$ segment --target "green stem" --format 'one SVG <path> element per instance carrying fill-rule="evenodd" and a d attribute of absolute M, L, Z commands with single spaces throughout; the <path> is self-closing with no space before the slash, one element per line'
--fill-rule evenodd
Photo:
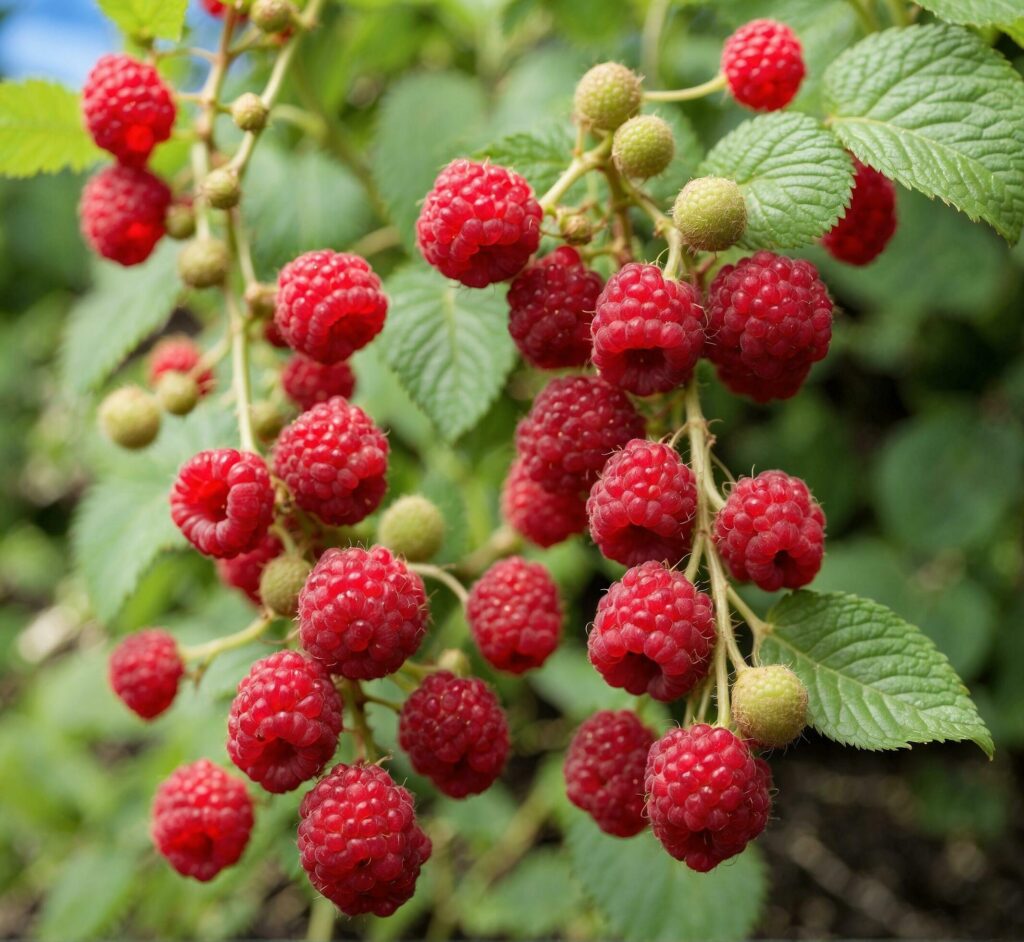
<path fill-rule="evenodd" d="M 645 19 L 643 28 L 641 60 L 643 71 L 649 81 L 657 82 L 659 66 L 661 36 L 666 22 L 668 13 L 672 0 L 651 0 Z"/>
<path fill-rule="evenodd" d="M 907 8 L 902 0 L 886 0 L 886 4 L 893 22 L 895 26 L 906 27 L 912 24 Z"/>
<path fill-rule="evenodd" d="M 445 585 L 458 599 L 461 605 L 465 606 L 468 600 L 468 593 L 464 586 L 453 576 L 445 570 L 435 565 L 423 563 L 407 563 L 408 569 L 424 577 L 438 581 Z"/>
<path fill-rule="evenodd" d="M 712 79 L 699 85 L 682 89 L 666 91 L 651 91 L 644 94 L 644 100 L 658 102 L 677 102 L 695 100 L 725 89 L 727 85 L 727 80 L 724 73 L 720 73 Z"/>
<path fill-rule="evenodd" d="M 522 545 L 522 540 L 519 534 L 507 525 L 502 525 L 491 533 L 487 540 L 459 562 L 456 567 L 456 571 L 461 575 L 468 578 L 474 578 L 484 571 L 497 560 L 516 553 Z"/>
<path fill-rule="evenodd" d="M 730 585 L 728 589 L 728 595 L 733 608 L 745 621 L 754 636 L 756 646 L 772 630 L 770 624 L 759 617 L 742 598 L 736 590 Z"/>
<path fill-rule="evenodd" d="M 604 164 L 611 149 L 612 139 L 609 134 L 598 146 L 574 158 L 566 169 L 551 187 L 539 200 L 543 212 L 552 212 L 560 199 L 565 195 L 575 182 L 593 170 L 597 169 Z"/>
<path fill-rule="evenodd" d="M 336 910 L 332 902 L 324 897 L 318 895 L 311 906 L 306 938 L 308 942 L 329 942 L 333 937 L 333 933 L 336 916 Z"/>
<path fill-rule="evenodd" d="M 367 720 L 364 708 L 367 699 L 358 681 L 344 680 L 340 684 L 340 689 L 347 709 L 351 717 L 352 729 L 358 740 L 363 759 L 371 763 L 375 762 L 382 756 L 382 751 L 376 744 L 372 730 Z"/>
<path fill-rule="evenodd" d="M 848 0 L 849 5 L 852 7 L 860 22 L 862 27 L 866 33 L 870 33 L 880 30 L 880 25 L 877 16 L 871 4 L 871 0 Z"/>
<path fill-rule="evenodd" d="M 221 653 L 240 647 L 262 636 L 270 625 L 273 620 L 261 615 L 248 626 L 240 631 L 196 646 L 181 646 L 180 653 L 184 662 L 198 662 L 204 665 L 208 663 Z"/>
<path fill-rule="evenodd" d="M 232 339 L 232 377 L 239 428 L 241 450 L 258 453 L 252 424 L 251 407 L 251 385 L 249 363 L 249 349 L 244 317 L 233 290 L 227 285 L 224 291 Z"/>

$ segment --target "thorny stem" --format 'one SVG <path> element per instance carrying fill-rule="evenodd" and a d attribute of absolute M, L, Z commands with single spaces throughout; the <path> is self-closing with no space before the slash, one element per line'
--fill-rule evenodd
<path fill-rule="evenodd" d="M 184 662 L 198 662 L 201 666 L 205 666 L 217 656 L 223 652 L 237 648 L 259 638 L 265 632 L 272 622 L 271 618 L 261 615 L 245 628 L 232 634 L 195 646 L 182 646 L 179 651 Z"/>
<path fill-rule="evenodd" d="M 464 586 L 453 576 L 445 570 L 435 565 L 422 563 L 407 563 L 408 569 L 424 577 L 438 581 L 445 585 L 458 599 L 461 605 L 465 606 L 468 600 L 468 593 Z"/>
<path fill-rule="evenodd" d="M 699 85 L 682 89 L 666 91 L 649 91 L 644 94 L 645 100 L 659 102 L 675 102 L 695 100 L 726 88 L 727 82 L 724 73 L 720 73 L 712 79 Z"/>

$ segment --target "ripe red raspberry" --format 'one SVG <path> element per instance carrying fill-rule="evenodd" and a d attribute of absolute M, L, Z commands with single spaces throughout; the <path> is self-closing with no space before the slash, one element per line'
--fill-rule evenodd
<path fill-rule="evenodd" d="M 191 374 L 199 364 L 202 356 L 202 351 L 190 337 L 183 335 L 162 338 L 154 347 L 149 356 L 148 378 L 150 386 L 155 388 L 161 376 L 168 372 Z M 194 376 L 201 395 L 206 395 L 214 388 L 215 380 L 211 369 L 203 369 Z"/>
<path fill-rule="evenodd" d="M 564 774 L 569 800 L 589 814 L 604 832 L 619 837 L 630 837 L 644 830 L 648 824 L 644 815 L 644 777 L 648 752 L 655 739 L 654 734 L 630 710 L 606 711 L 595 713 L 579 727 L 572 739 L 565 758 Z"/>
<path fill-rule="evenodd" d="M 706 872 L 739 853 L 764 830 L 771 808 L 771 772 L 765 761 L 753 757 L 748 747 L 728 729 L 697 724 L 687 728 L 673 729 L 653 745 L 648 756 L 645 780 L 648 816 L 654 833 L 669 853 L 695 871 Z"/>
<path fill-rule="evenodd" d="M 263 332 L 264 339 L 271 345 L 282 350 L 288 348 L 288 344 L 278 328 L 275 321 L 272 319 L 266 322 Z"/>
<path fill-rule="evenodd" d="M 139 167 L 145 165 L 154 147 L 169 138 L 176 116 L 176 107 L 170 91 L 154 67 L 125 55 L 102 56 L 87 77 L 82 94 L 82 107 L 86 127 L 97 145 L 115 155 L 121 164 Z"/>
<path fill-rule="evenodd" d="M 78 210 L 81 230 L 90 246 L 101 256 L 125 266 L 136 265 L 146 260 L 165 233 L 165 215 L 171 200 L 171 191 L 160 179 L 145 170 L 115 164 L 102 170 L 88 181 L 83 190 Z"/>
<path fill-rule="evenodd" d="M 592 353 L 590 324 L 602 286 L 602 276 L 584 266 L 576 249 L 564 246 L 528 266 L 512 281 L 508 294 L 510 310 L 509 331 L 524 359 L 535 366 L 547 369 L 584 365 Z"/>
<path fill-rule="evenodd" d="M 478 289 L 508 279 L 521 271 L 539 244 L 542 212 L 528 183 L 517 173 L 497 165 L 457 158 L 441 171 L 426 197 L 417 224 L 418 245 L 426 261 L 446 276 Z"/>
<path fill-rule="evenodd" d="M 388 301 L 379 278 L 365 259 L 353 254 L 322 250 L 307 253 L 296 258 L 280 271 L 275 312 L 275 323 L 281 335 L 293 349 L 323 363 L 334 363 L 346 359 L 374 339 L 383 328 L 388 308 Z"/>
<path fill-rule="evenodd" d="M 361 521 L 378 507 L 385 494 L 389 447 L 386 436 L 362 410 L 339 396 L 308 409 L 280 432 L 274 452 L 274 471 L 287 485 L 299 507 L 318 516 L 324 522 L 333 525 L 351 525 Z"/>
<path fill-rule="evenodd" d="M 671 390 L 688 382 L 704 346 L 704 314 L 696 291 L 689 283 L 666 279 L 657 265 L 629 263 L 611 277 L 597 301 L 596 310 L 592 323 L 593 345 L 593 361 L 601 376 L 612 384 L 642 396 Z"/>
<path fill-rule="evenodd" d="M 335 396 L 350 398 L 355 388 L 355 378 L 350 366 L 346 361 L 326 365 L 297 353 L 288 362 L 282 370 L 281 379 L 284 390 L 288 397 L 303 410 L 308 410 L 318 403 L 323 402 Z"/>
<path fill-rule="evenodd" d="M 495 668 L 516 674 L 541 666 L 558 645 L 562 621 L 562 609 L 557 587 L 548 571 L 543 565 L 514 556 L 492 565 L 471 589 L 466 607 L 466 615 L 470 629 L 483 657 Z"/>
<path fill-rule="evenodd" d="M 877 171 L 854 158 L 855 175 L 850 207 L 832 229 L 821 239 L 821 243 L 832 256 L 851 265 L 862 266 L 874 260 L 885 248 L 895 231 L 897 223 L 896 210 L 896 194 L 893 182 Z"/>
<path fill-rule="evenodd" d="M 431 857 L 431 841 L 419 827 L 415 815 L 412 795 L 379 766 L 359 764 L 351 766 L 338 764 L 301 801 L 298 841 L 301 863 L 314 887 L 349 916 L 371 913 L 385 918 L 412 897 L 421 866 Z"/>
<path fill-rule="evenodd" d="M 593 626 L 588 638 L 589 659 L 610 686 L 622 688 L 635 695 L 648 694 L 655 699 L 668 702 L 686 694 L 707 674 L 715 647 L 716 635 L 711 601 L 681 573 L 652 560 L 629 569 L 619 582 L 613 584 L 599 603 Z"/>
<path fill-rule="evenodd" d="M 253 804 L 243 782 L 205 758 L 176 769 L 157 789 L 152 809 L 151 833 L 155 847 L 180 874 L 206 882 L 237 861 L 245 850 L 253 824 Z"/>
<path fill-rule="evenodd" d="M 320 663 L 296 651 L 283 650 L 255 662 L 246 677 L 240 682 L 229 712 L 227 749 L 232 762 L 252 780 L 272 794 L 291 791 L 320 772 L 334 754 L 342 727 L 342 704 L 329 675 Z"/>
<path fill-rule="evenodd" d="M 757 111 L 774 111 L 782 108 L 794 98 L 805 75 L 802 47 L 795 33 L 785 24 L 768 19 L 759 19 L 748 23 L 738 29 L 727 39 L 722 52 L 721 67 L 726 76 L 731 93 L 739 103 Z"/>
<path fill-rule="evenodd" d="M 262 604 L 259 592 L 260 577 L 267 563 L 278 556 L 283 552 L 283 546 L 276 536 L 268 531 L 252 551 L 245 552 L 228 559 L 217 559 L 216 564 L 217 572 L 222 582 L 241 591 L 257 606 Z"/>
<path fill-rule="evenodd" d="M 161 629 L 147 629 L 128 636 L 115 647 L 109 659 L 108 676 L 111 687 L 122 702 L 143 719 L 153 719 L 168 709 L 175 699 L 184 668 L 175 640 L 169 633 Z"/>
<path fill-rule="evenodd" d="M 519 424 L 516 433 L 516 445 L 526 475 L 552 492 L 567 494 L 588 492 L 611 454 L 632 439 L 644 435 L 644 421 L 625 393 L 597 377 L 577 376 L 552 379 L 536 398 L 529 413 Z"/>
<path fill-rule="evenodd" d="M 697 502 L 696 481 L 693 473 L 673 448 L 666 444 L 634 439 L 608 461 L 587 502 L 587 510 L 591 536 L 605 557 L 632 567 L 646 561 L 663 561 L 673 565 L 689 552 L 691 535 Z"/>
<path fill-rule="evenodd" d="M 824 553 L 825 515 L 803 481 L 777 470 L 762 472 L 755 477 L 740 477 L 715 519 L 714 541 L 734 578 L 739 581 L 751 581 L 766 591 L 775 591 L 781 588 L 797 589 L 811 582 L 820 569 Z"/>
<path fill-rule="evenodd" d="M 502 514 L 507 521 L 518 533 L 538 546 L 549 547 L 563 541 L 574 534 L 583 532 L 587 525 L 586 502 L 578 492 L 562 493 L 549 491 L 526 475 L 522 459 L 517 459 L 511 466 L 503 486 L 501 500 Z"/>
<path fill-rule="evenodd" d="M 509 749 L 509 733 L 505 715 L 495 695 L 485 682 L 477 678 L 459 678 L 445 670 L 428 676 L 404 703 L 399 719 L 398 736 L 400 747 L 408 753 L 414 769 L 431 780 L 441 792 L 453 798 L 461 798 L 486 791 L 502 773 Z"/>
<path fill-rule="evenodd" d="M 812 365 L 827 354 L 831 337 L 833 305 L 816 269 L 810 262 L 782 257 L 766 251 L 760 251 L 734 265 L 724 266 L 714 280 L 709 293 L 707 356 L 715 363 L 720 380 L 735 393 L 748 395 L 758 402 L 789 398 L 800 389 Z"/>
<path fill-rule="evenodd" d="M 220 0 L 202 0 L 202 4 L 205 9 L 210 15 L 222 18 L 227 8 L 225 3 Z M 245 14 L 238 12 L 238 17 L 244 19 Z"/>
<path fill-rule="evenodd" d="M 323 663 L 330 672 L 351 679 L 374 679 L 393 673 L 418 649 L 426 630 L 428 617 L 425 589 L 421 578 L 384 547 L 375 546 L 368 550 L 357 547 L 327 550 L 314 567 L 299 597 L 300 642 L 305 650 Z"/>
<path fill-rule="evenodd" d="M 254 453 L 237 451 L 233 449 L 219 449 L 200 452 L 183 465 L 171 490 L 170 499 L 172 518 L 186 538 L 203 554 L 217 558 L 229 558 L 254 549 L 265 536 L 273 515 L 274 495 L 268 471 L 262 458 Z"/>

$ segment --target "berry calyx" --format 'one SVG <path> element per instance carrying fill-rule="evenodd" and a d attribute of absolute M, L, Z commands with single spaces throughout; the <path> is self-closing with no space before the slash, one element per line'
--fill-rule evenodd
<path fill-rule="evenodd" d="M 159 402 L 164 411 L 177 416 L 183 416 L 189 414 L 195 407 L 201 395 L 198 383 L 190 374 L 168 370 L 157 380 L 156 395 Z"/>
<path fill-rule="evenodd" d="M 291 553 L 278 556 L 269 561 L 262 571 L 259 583 L 259 596 L 264 606 L 274 615 L 284 618 L 293 618 L 298 612 L 298 599 L 312 568 L 309 562 L 303 557 Z"/>
<path fill-rule="evenodd" d="M 198 289 L 208 288 L 221 284 L 225 279 L 229 270 L 230 258 L 227 246 L 221 240 L 209 237 L 200 237 L 187 242 L 183 247 L 178 258 L 178 271 L 182 280 L 187 286 Z"/>
<path fill-rule="evenodd" d="M 444 275 L 470 287 L 480 288 L 506 280 L 520 272 L 539 245 L 542 211 L 527 181 L 515 172 L 494 164 L 457 159 L 443 168 L 425 199 L 416 227 L 418 244 L 425 260 Z"/>
<path fill-rule="evenodd" d="M 719 177 L 700 177 L 689 181 L 678 194 L 673 207 L 673 221 L 687 245 L 698 251 L 716 252 L 725 250 L 738 242 L 746 229 L 747 215 L 745 200 L 741 190 L 734 181 Z"/>
<path fill-rule="evenodd" d="M 150 720 L 164 713 L 171 705 L 176 697 L 184 667 L 175 639 L 166 630 L 153 628 L 136 632 L 120 642 L 111 654 L 108 667 L 108 676 L 111 687 L 120 700 L 130 709 L 145 720 Z"/>
<path fill-rule="evenodd" d="M 137 386 L 125 386 L 106 395 L 99 408 L 98 417 L 101 429 L 110 440 L 121 447 L 132 450 L 144 448 L 153 442 L 159 433 L 161 422 L 160 409 L 154 398 Z"/>
<path fill-rule="evenodd" d="M 84 187 L 78 209 L 81 230 L 91 248 L 101 256 L 124 266 L 133 266 L 146 260 L 165 233 L 165 220 L 171 197 L 170 189 L 157 177 L 145 170 L 116 164 L 104 169 L 90 179 Z"/>
<path fill-rule="evenodd" d="M 753 583 L 766 591 L 775 591 L 781 588 L 797 589 L 811 582 L 820 569 L 824 553 L 825 514 L 802 480 L 776 469 L 739 479 L 715 519 L 713 538 L 720 554 L 736 581 Z"/>
<path fill-rule="evenodd" d="M 877 171 L 854 158 L 855 174 L 850 206 L 832 229 L 821 239 L 821 243 L 834 258 L 852 265 L 863 266 L 871 262 L 884 250 L 895 231 L 897 225 L 895 188 L 893 182 Z"/>
<path fill-rule="evenodd" d="M 596 302 L 596 310 L 591 326 L 593 341 L 593 361 L 603 379 L 621 388 L 642 396 L 668 391 L 686 383 L 691 377 L 704 345 L 704 315 L 696 290 L 688 283 L 665 278 L 660 268 L 650 264 L 629 263 L 611 277 Z"/>
<path fill-rule="evenodd" d="M 663 172 L 670 164 L 675 154 L 675 142 L 671 127 L 664 119 L 654 115 L 638 115 L 629 119 L 616 130 L 613 140 L 612 156 L 616 166 L 624 176 L 637 179 L 647 179 Z"/>
<path fill-rule="evenodd" d="M 286 363 L 281 373 L 282 386 L 287 396 L 302 410 L 306 410 L 335 396 L 350 398 L 355 388 L 355 377 L 349 364 L 345 361 L 329 364 L 324 364 L 300 354 L 296 354 Z"/>
<path fill-rule="evenodd" d="M 231 115 L 235 124 L 241 131 L 256 132 L 263 130 L 266 126 L 269 114 L 269 110 L 258 95 L 252 92 L 246 92 L 239 96 L 231 105 Z"/>
<path fill-rule="evenodd" d="M 230 167 L 222 167 L 213 170 L 208 174 L 202 184 L 201 190 L 204 197 L 210 206 L 219 209 L 230 209 L 237 205 L 241 197 L 241 188 L 239 175 L 237 171 Z"/>
<path fill-rule="evenodd" d="M 753 110 L 770 111 L 781 109 L 793 99 L 798 91 L 806 72 L 801 45 L 793 30 L 784 24 L 770 19 L 758 19 L 750 22 L 739 28 L 727 39 L 722 51 L 721 66 L 727 80 L 730 91 L 737 102 Z"/>
<path fill-rule="evenodd" d="M 225 584 L 237 589 L 247 596 L 254 605 L 262 605 L 260 594 L 260 579 L 266 565 L 283 552 L 283 547 L 279 539 L 268 531 L 254 549 L 227 559 L 217 559 L 216 566 L 218 575 Z"/>
<path fill-rule="evenodd" d="M 607 62 L 595 66 L 586 72 L 577 84 L 574 95 L 574 113 L 578 121 L 597 130 L 613 131 L 638 112 L 643 98 L 642 83 L 640 77 L 627 67 L 615 62 Z"/>
<path fill-rule="evenodd" d="M 420 562 L 429 560 L 440 550 L 445 534 L 445 520 L 440 510 L 432 501 L 420 495 L 406 495 L 394 502 L 382 515 L 378 528 L 378 541 L 409 561 Z"/>
<path fill-rule="evenodd" d="M 630 568 L 619 582 L 614 583 L 599 603 L 593 626 L 588 637 L 589 660 L 610 686 L 625 689 L 634 695 L 649 694 L 652 698 L 667 702 L 685 695 L 707 674 L 715 647 L 716 633 L 711 602 L 707 595 L 697 590 L 684 574 L 652 561 Z"/>
<path fill-rule="evenodd" d="M 806 686 L 792 670 L 781 665 L 747 668 L 738 674 L 732 688 L 732 717 L 742 737 L 765 747 L 776 748 L 785 746 L 798 737 L 806 724 L 808 693 Z"/>
<path fill-rule="evenodd" d="M 539 547 L 549 547 L 561 542 L 574 534 L 582 533 L 587 525 L 586 501 L 576 490 L 566 493 L 550 491 L 531 479 L 525 470 L 522 460 L 518 458 L 510 468 L 502 488 L 501 505 L 503 518 L 521 535 Z"/>

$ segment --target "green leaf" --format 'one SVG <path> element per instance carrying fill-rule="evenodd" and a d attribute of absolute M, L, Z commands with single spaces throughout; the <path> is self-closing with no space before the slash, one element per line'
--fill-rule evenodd
<path fill-rule="evenodd" d="M 496 163 L 516 171 L 528 181 L 536 194 L 541 195 L 552 186 L 571 161 L 574 143 L 571 132 L 563 121 L 551 123 L 532 133 L 523 132 L 510 134 L 477 151 L 474 155 L 477 159 L 489 158 Z"/>
<path fill-rule="evenodd" d="M 0 82 L 0 175 L 12 177 L 26 177 L 41 173 L 52 173 L 65 169 L 80 171 L 102 158 L 102 153 L 92 141 L 83 125 L 78 94 L 50 81 L 31 79 L 20 82 Z"/>
<path fill-rule="evenodd" d="M 61 370 L 64 383 L 71 391 L 81 394 L 100 386 L 144 338 L 164 325 L 171 314 L 180 289 L 176 268 L 177 246 L 166 242 L 142 265 L 126 268 L 105 262 L 97 263 L 94 288 L 72 307 L 61 351 Z"/>
<path fill-rule="evenodd" d="M 981 26 L 1012 22 L 1021 16 L 1022 8 L 1019 0 L 918 0 L 920 6 L 930 11 L 942 19 L 955 24 Z"/>
<path fill-rule="evenodd" d="M 699 167 L 699 175 L 717 175 L 735 180 L 743 191 L 748 213 L 748 226 L 740 243 L 747 248 L 797 248 L 813 242 L 832 227 L 848 205 L 853 179 L 852 162 L 833 136 L 809 116 L 793 113 L 774 113 L 747 120 L 718 142 Z"/>
<path fill-rule="evenodd" d="M 451 442 L 474 426 L 500 391 L 515 360 L 515 350 L 506 328 L 507 310 L 504 294 L 494 289 L 479 291 L 457 286 L 430 269 L 410 265 L 391 277 L 386 286 L 390 300 L 388 320 L 378 342 L 385 359 L 412 400 L 425 411 L 445 440 Z"/>
<path fill-rule="evenodd" d="M 788 664 L 806 684 L 809 693 L 808 720 L 822 734 L 838 742 L 870 750 L 909 748 L 912 743 L 972 740 L 991 758 L 994 750 L 992 739 L 963 685 L 946 658 L 923 633 L 881 604 L 849 594 L 800 591 L 785 598 L 769 612 L 768 619 L 774 630 L 762 642 L 760 653 L 763 662 Z"/>
<path fill-rule="evenodd" d="M 100 8 L 124 32 L 132 38 L 141 39 L 149 39 L 156 38 L 177 41 L 181 38 L 188 0 L 98 0 Z"/>
<path fill-rule="evenodd" d="M 898 182 L 954 205 L 974 220 L 984 219 L 1011 243 L 1019 238 L 1024 222 L 1024 82 L 1007 61 L 970 31 L 942 24 L 889 30 L 869 36 L 835 60 L 825 75 L 825 105 L 837 136 L 858 158 Z"/>
<path fill-rule="evenodd" d="M 601 912 L 612 931 L 608 935 L 632 942 L 728 942 L 748 938 L 758 921 L 767 890 L 764 865 L 755 847 L 748 848 L 743 854 L 705 874 L 696 873 L 669 856 L 648 831 L 626 841 L 602 833 L 586 814 L 574 809 L 567 837 L 573 870 L 588 897 Z"/>
<path fill-rule="evenodd" d="M 1024 48 L 1024 16 L 1011 22 L 1001 24 L 1000 29 L 1016 43 L 1019 47 Z"/>

